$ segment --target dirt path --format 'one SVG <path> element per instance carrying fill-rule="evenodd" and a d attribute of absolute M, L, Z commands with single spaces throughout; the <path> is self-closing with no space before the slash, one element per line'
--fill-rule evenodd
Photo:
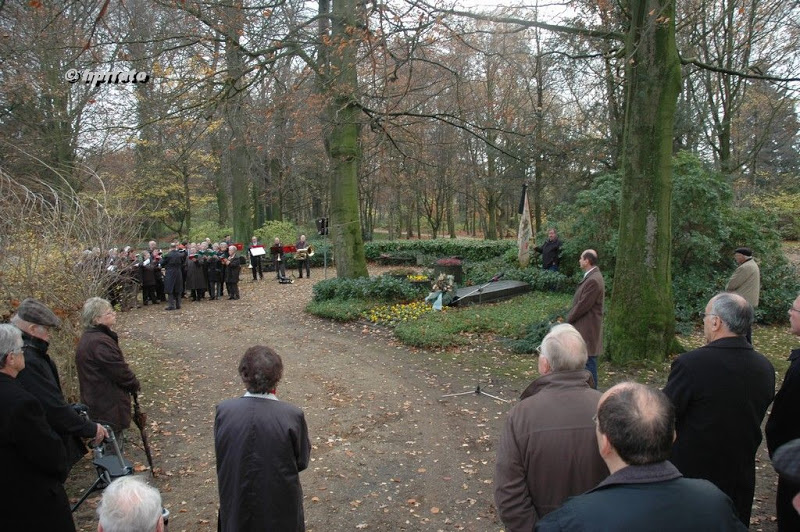
<path fill-rule="evenodd" d="M 284 378 L 278 388 L 279 397 L 304 409 L 312 442 L 312 463 L 301 475 L 308 531 L 385 530 L 432 531 L 497 531 L 503 528 L 494 511 L 492 482 L 496 441 L 510 405 L 472 394 L 442 399 L 442 394 L 473 391 L 479 383 L 491 394 L 515 400 L 527 379 L 510 376 L 503 382 L 493 381 L 471 362 L 474 346 L 444 357 L 398 345 L 386 331 L 358 324 L 336 324 L 307 315 L 302 311 L 311 296 L 312 282 L 305 279 L 292 285 L 280 285 L 271 278 L 253 284 L 246 269 L 240 285 L 242 300 L 186 302 L 180 312 L 163 312 L 163 306 L 143 308 L 119 315 L 117 327 L 126 356 L 143 382 L 143 406 L 148 413 L 158 475 L 154 483 L 161 489 L 166 507 L 171 511 L 169 531 L 216 531 L 217 496 L 213 436 L 214 407 L 221 400 L 244 393 L 235 368 L 246 347 L 260 343 L 271 345 L 282 355 L 285 366 Z M 774 531 L 775 475 L 764 449 L 759 453 L 758 480 L 751 530 Z M 75 500 L 96 476 L 87 459 L 75 467 L 66 487 Z M 75 513 L 79 530 L 96 531 L 95 507 L 100 497 L 94 495 Z M 140 470 L 145 461 L 134 426 L 126 454 Z M 322 277 L 322 270 L 315 270 L 313 282 Z"/>
<path fill-rule="evenodd" d="M 311 282 L 303 278 L 292 285 L 280 285 L 271 279 L 254 283 L 242 279 L 240 301 L 186 302 L 181 312 L 165 312 L 158 307 L 147 307 L 120 315 L 117 326 L 125 350 L 128 343 L 147 342 L 158 352 L 157 374 L 148 379 L 141 368 L 154 362 L 146 355 L 126 354 L 144 382 L 144 405 L 149 414 L 151 438 L 161 472 L 155 480 L 170 511 L 170 532 L 216 530 L 217 495 L 213 443 L 213 409 L 220 400 L 244 393 L 235 368 L 245 348 L 261 342 L 274 347 L 284 358 L 285 376 L 277 391 L 280 397 L 304 409 L 312 441 L 312 463 L 302 476 L 308 530 L 500 530 L 492 505 L 493 446 L 508 406 L 476 394 L 440 399 L 442 394 L 473 390 L 477 383 L 473 372 L 430 367 L 436 360 L 394 344 L 386 333 L 362 326 L 332 324 L 301 312 L 311 295 Z M 72 496 L 92 482 L 94 473 L 85 459 L 67 484 Z M 80 529 L 93 530 L 96 526 L 94 512 L 98 497 L 92 497 L 76 514 Z M 127 454 L 138 465 L 145 461 L 140 449 L 132 448 Z"/>

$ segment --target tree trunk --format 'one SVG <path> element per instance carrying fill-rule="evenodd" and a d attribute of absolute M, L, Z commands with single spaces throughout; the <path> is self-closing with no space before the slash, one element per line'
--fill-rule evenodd
<path fill-rule="evenodd" d="M 327 109 L 328 129 L 326 148 L 332 164 L 332 172 L 330 176 L 330 236 L 336 256 L 335 264 L 338 278 L 368 277 L 359 213 L 358 190 L 358 172 L 361 160 L 359 110 L 355 105 L 358 82 L 356 63 L 359 30 L 357 22 L 358 0 L 335 0 L 332 8 L 331 46 L 328 50 L 332 80 Z"/>
<path fill-rule="evenodd" d="M 238 39 L 243 30 L 243 19 L 242 0 L 236 0 L 231 6 L 226 8 L 228 32 L 225 37 L 225 56 L 229 76 L 226 82 L 229 84 L 225 110 L 226 119 L 231 132 L 228 148 L 231 184 L 230 189 L 232 207 L 233 239 L 238 242 L 247 242 L 252 234 L 252 220 L 249 187 L 249 166 L 245 115 L 243 111 L 244 83 L 244 67 L 243 54 Z"/>
<path fill-rule="evenodd" d="M 622 163 L 623 177 L 619 242 L 613 292 L 607 317 L 606 348 L 611 360 L 622 363 L 637 359 L 663 360 L 674 343 L 674 309 L 670 277 L 671 239 L 672 138 L 677 97 L 680 90 L 680 65 L 675 43 L 674 0 L 638 0 L 631 3 L 631 25 L 626 44 L 626 106 Z"/>

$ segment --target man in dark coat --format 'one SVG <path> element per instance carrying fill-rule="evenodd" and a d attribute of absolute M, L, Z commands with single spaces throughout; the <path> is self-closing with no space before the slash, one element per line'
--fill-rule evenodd
<path fill-rule="evenodd" d="M 277 399 L 275 389 L 282 375 L 283 367 L 280 356 L 271 348 L 264 346 L 253 346 L 246 351 L 239 364 L 239 372 L 248 392 L 242 397 L 224 401 L 218 405 L 214 425 L 215 447 L 220 504 L 218 529 L 222 532 L 305 531 L 303 497 L 299 473 L 308 466 L 310 455 L 310 442 L 303 410 Z"/>
<path fill-rule="evenodd" d="M 95 444 L 99 444 L 108 435 L 102 425 L 92 422 L 78 414 L 64 399 L 57 367 L 47 353 L 50 336 L 50 328 L 60 326 L 60 319 L 42 303 L 32 298 L 26 298 L 19 306 L 10 322 L 22 331 L 26 364 L 24 369 L 18 374 L 17 381 L 40 402 L 50 426 L 61 438 L 66 450 L 66 469 L 68 470 L 85 455 L 87 450 L 81 438 L 93 438 Z"/>
<path fill-rule="evenodd" d="M 768 359 L 754 350 L 744 337 L 753 320 L 753 308 L 743 297 L 732 293 L 722 293 L 713 297 L 706 306 L 703 320 L 705 337 L 708 343 L 703 347 L 683 354 L 674 361 L 664 392 L 670 397 L 676 409 L 677 435 L 672 454 L 672 461 L 685 477 L 710 480 L 732 499 L 742 522 L 749 526 L 755 483 L 755 455 L 762 439 L 761 424 L 775 391 L 775 371 Z"/>
<path fill-rule="evenodd" d="M 165 310 L 175 310 L 181 308 L 181 296 L 183 292 L 183 270 L 186 259 L 186 255 L 177 250 L 178 245 L 176 241 L 170 244 L 170 251 L 161 259 L 161 265 L 165 270 L 164 288 L 165 292 L 168 296 L 168 304 Z"/>
<path fill-rule="evenodd" d="M 551 513 L 536 525 L 536 531 L 662 531 L 679 532 L 742 531 L 748 530 L 738 520 L 731 500 L 709 481 L 685 478 L 668 460 L 675 433 L 675 413 L 668 398 L 658 390 L 635 382 L 625 382 L 610 388 L 601 398 L 595 418 L 597 442 L 600 454 L 611 472 L 610 476 L 589 492 L 570 499 L 559 509 Z"/>
<path fill-rule="evenodd" d="M 537 520 L 561 506 L 568 497 L 580 494 L 593 487 L 608 476 L 608 469 L 598 452 L 593 416 L 596 412 L 601 393 L 589 386 L 590 375 L 585 369 L 587 354 L 585 343 L 577 330 L 569 324 L 558 324 L 543 339 L 538 365 L 540 376 L 524 391 L 522 400 L 510 410 L 498 447 L 494 481 L 494 496 L 497 509 L 507 532 L 530 532 Z"/>
<path fill-rule="evenodd" d="M 602 337 L 603 333 L 604 285 L 604 279 L 597 265 L 598 261 L 597 253 L 590 249 L 583 252 L 579 260 L 579 266 L 584 271 L 584 275 L 574 295 L 571 308 L 566 318 L 567 323 L 572 324 L 581 334 L 587 346 L 588 356 L 586 368 L 592 375 L 594 382 L 593 387 L 597 388 L 598 383 L 597 364 L 597 357 L 603 353 Z"/>
<path fill-rule="evenodd" d="M 0 516 L 0 529 L 7 531 L 19 530 L 69 532 L 75 530 L 68 499 L 62 483 L 66 480 L 68 470 L 65 450 L 61 440 L 48 424 L 42 407 L 38 401 L 16 381 L 16 375 L 25 368 L 22 334 L 14 325 L 2 324 L 0 328 L 0 452 L 2 456 L 3 480 L 0 484 L 0 499 L 7 508 Z"/>
<path fill-rule="evenodd" d="M 771 412 L 765 428 L 768 449 L 770 456 L 774 457 L 775 452 L 778 448 L 792 440 L 800 438 L 800 348 L 792 351 L 789 358 L 790 365 L 786 373 L 781 387 L 774 399 Z M 780 475 L 778 482 L 776 505 L 779 532 L 800 531 L 800 515 L 793 507 L 792 500 L 800 490 L 800 483 L 794 482 L 790 478 Z M 794 301 L 788 312 L 790 321 L 791 333 L 800 338 L 800 294 Z"/>
<path fill-rule="evenodd" d="M 557 271 L 559 270 L 560 255 L 562 244 L 554 228 L 550 228 L 548 231 L 548 239 L 540 246 L 533 247 L 535 251 L 541 253 L 542 257 L 542 267 L 544 270 Z"/>

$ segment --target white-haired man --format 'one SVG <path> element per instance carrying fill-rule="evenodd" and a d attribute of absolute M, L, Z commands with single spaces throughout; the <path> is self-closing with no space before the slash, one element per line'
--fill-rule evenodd
<path fill-rule="evenodd" d="M 590 386 L 590 372 L 585 369 L 587 358 L 586 345 L 581 335 L 572 325 L 562 324 L 554 327 L 543 340 L 538 365 L 540 376 L 523 392 L 521 401 L 510 410 L 498 448 L 495 475 L 495 503 L 507 532 L 531 531 L 538 519 L 558 508 L 568 497 L 582 493 L 594 486 L 608 475 L 608 470 L 597 449 L 593 417 L 602 394 Z"/>
<path fill-rule="evenodd" d="M 158 489 L 149 485 L 138 476 L 124 476 L 113 481 L 105 490 L 97 510 L 99 520 L 98 527 L 98 532 L 163 532 L 165 528 L 162 506 L 162 500 Z"/>

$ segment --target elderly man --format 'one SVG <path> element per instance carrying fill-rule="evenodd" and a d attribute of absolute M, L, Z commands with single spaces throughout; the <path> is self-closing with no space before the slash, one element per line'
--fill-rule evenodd
<path fill-rule="evenodd" d="M 158 489 L 149 485 L 139 477 L 133 476 L 123 476 L 113 481 L 105 490 L 97 510 L 99 520 L 98 532 L 163 532 L 165 528 L 161 496 Z"/>
<path fill-rule="evenodd" d="M 68 471 L 63 443 L 47 422 L 43 409 L 38 400 L 17 382 L 16 377 L 25 367 L 25 361 L 21 331 L 11 324 L 1 324 L 0 329 L 0 446 L 4 479 L 0 484 L 0 498 L 6 507 L 6 511 L 0 513 L 0 529 L 9 531 L 20 530 L 38 530 L 75 531 L 68 499 L 62 484 L 66 478 Z"/>
<path fill-rule="evenodd" d="M 534 250 L 542 255 L 542 266 L 543 270 L 558 271 L 559 268 L 560 254 L 562 246 L 562 242 L 560 241 L 554 228 L 548 228 L 548 239 L 540 246 L 534 247 Z"/>
<path fill-rule="evenodd" d="M 740 247 L 735 250 L 734 255 L 734 259 L 738 265 L 736 269 L 725 287 L 725 291 L 735 293 L 741 295 L 754 309 L 758 307 L 760 290 L 760 271 L 759 267 L 753 258 L 753 253 L 751 249 L 746 247 Z M 745 336 L 748 342 L 752 344 L 752 331 L 749 327 Z"/>
<path fill-rule="evenodd" d="M 187 260 L 187 256 L 179 250 L 177 241 L 170 244 L 169 252 L 161 259 L 161 267 L 165 269 L 164 290 L 168 297 L 168 304 L 165 310 L 177 310 L 181 308 L 181 299 L 184 288 L 183 269 Z"/>
<path fill-rule="evenodd" d="M 761 423 L 774 394 L 775 374 L 772 364 L 746 341 L 745 335 L 753 320 L 753 308 L 740 294 L 722 293 L 713 297 L 706 306 L 703 320 L 706 346 L 683 354 L 674 361 L 664 391 L 676 407 L 677 435 L 671 460 L 686 477 L 708 479 L 732 499 L 742 522 L 749 526 L 755 483 L 755 455 L 762 438 Z"/>
<path fill-rule="evenodd" d="M 582 493 L 595 485 L 608 475 L 608 470 L 597 450 L 592 418 L 596 410 L 601 394 L 589 386 L 590 374 L 584 369 L 587 357 L 586 346 L 579 332 L 572 325 L 562 324 L 554 327 L 543 340 L 538 365 L 540 376 L 523 393 L 523 400 L 510 410 L 498 448 L 495 475 L 495 503 L 507 532 L 531 531 L 537 520 L 558 508 L 568 497 Z"/>
<path fill-rule="evenodd" d="M 704 480 L 683 478 L 680 472 L 668 460 L 675 435 L 675 414 L 669 400 L 662 392 L 638 383 L 628 382 L 611 387 L 601 398 L 595 419 L 597 424 L 596 434 L 599 451 L 612 474 L 596 487 L 585 494 L 572 498 L 563 506 L 540 521 L 535 530 L 544 531 L 587 531 L 591 530 L 703 532 L 712 531 L 743 531 L 747 529 L 738 519 L 730 499 L 711 483 Z"/>
<path fill-rule="evenodd" d="M 597 388 L 598 383 L 597 364 L 597 358 L 603 351 L 602 337 L 603 331 L 604 289 L 604 279 L 597 265 L 598 259 L 596 251 L 589 249 L 583 252 L 579 260 L 579 265 L 584 274 L 574 295 L 571 308 L 565 320 L 578 330 L 586 343 L 589 356 L 587 360 L 586 369 L 590 371 L 594 380 L 593 387 Z"/>
<path fill-rule="evenodd" d="M 792 351 L 789 357 L 790 365 L 786 373 L 781 387 L 774 399 L 772 410 L 767 422 L 765 431 L 769 453 L 773 458 L 777 449 L 792 440 L 800 438 L 800 348 Z M 779 531 L 800 531 L 800 516 L 795 510 L 791 501 L 800 490 L 800 483 L 793 482 L 791 478 L 780 475 L 778 482 L 776 505 Z M 790 331 L 794 335 L 800 337 L 800 294 L 789 308 Z"/>
<path fill-rule="evenodd" d="M 220 502 L 218 530 L 222 532 L 252 532 L 270 530 L 290 532 L 305 530 L 302 488 L 299 473 L 308 467 L 310 456 L 310 443 L 307 426 L 302 410 L 277 398 L 275 391 L 283 373 L 283 364 L 280 356 L 270 347 L 257 345 L 247 349 L 239 364 L 239 374 L 247 391 L 244 396 L 224 401 L 217 406 L 214 427 L 215 448 Z"/>
<path fill-rule="evenodd" d="M 99 444 L 108 434 L 102 425 L 92 422 L 78 414 L 64 398 L 57 367 L 47 353 L 51 328 L 60 326 L 60 319 L 46 306 L 36 299 L 26 298 L 19 306 L 16 313 L 11 319 L 11 323 L 22 331 L 26 364 L 17 377 L 19 383 L 29 392 L 38 399 L 52 428 L 62 439 L 66 452 L 66 470 L 68 471 L 87 451 L 81 438 L 92 438 L 95 444 Z"/>

